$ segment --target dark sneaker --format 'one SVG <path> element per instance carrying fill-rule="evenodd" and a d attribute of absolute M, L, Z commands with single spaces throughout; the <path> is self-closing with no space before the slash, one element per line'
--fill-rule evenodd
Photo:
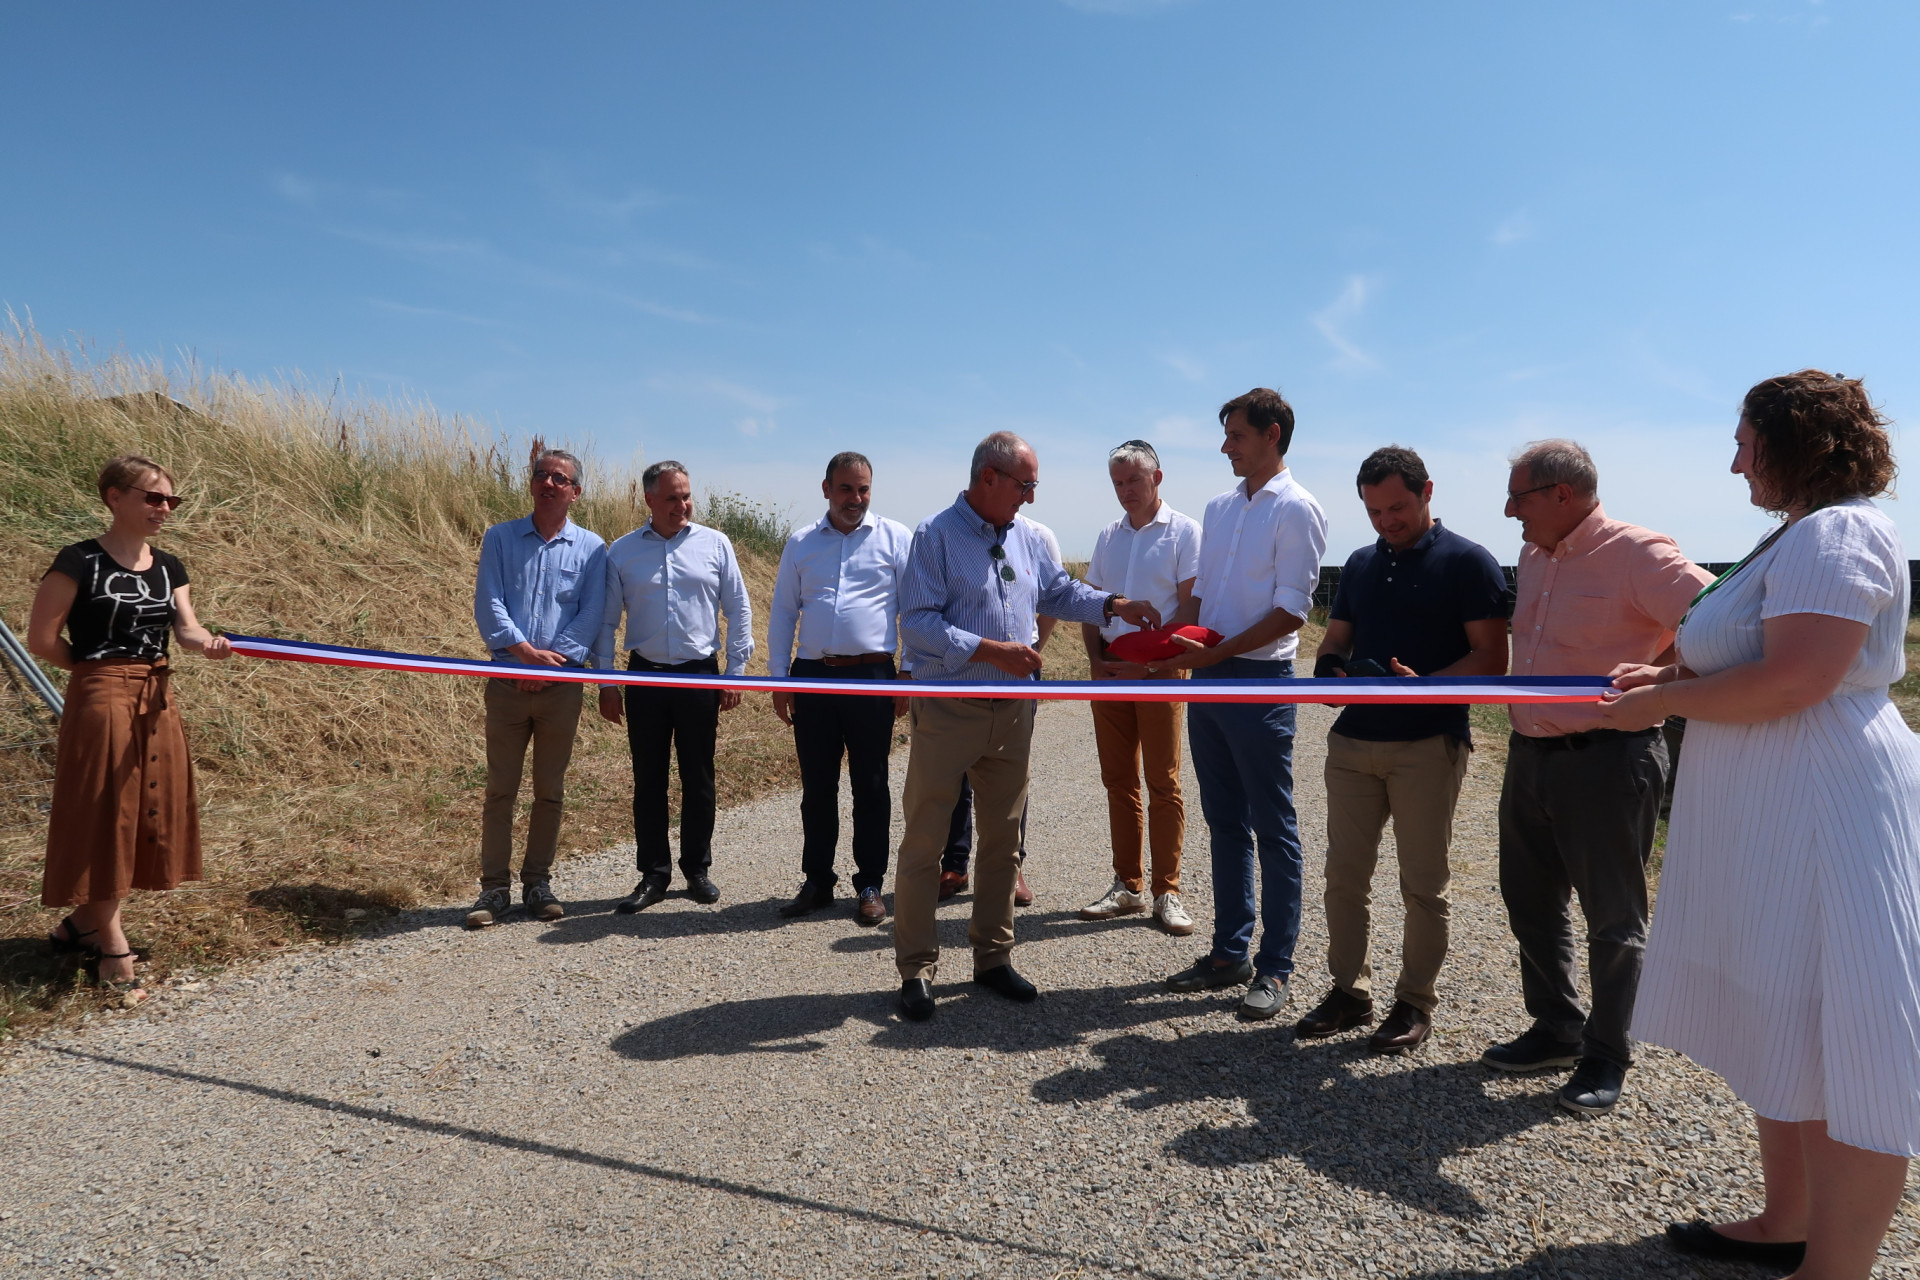
<path fill-rule="evenodd" d="M 1216 966 L 1211 956 L 1203 956 L 1192 965 L 1167 978 L 1164 985 L 1169 989 L 1178 992 L 1189 993 L 1240 985 L 1248 982 L 1254 977 L 1250 960 L 1224 966 Z"/>
<path fill-rule="evenodd" d="M 1285 1004 L 1287 996 L 1287 982 L 1269 975 L 1263 975 L 1254 979 L 1236 1010 L 1237 1019 L 1244 1021 L 1265 1021 L 1277 1015 Z"/>
<path fill-rule="evenodd" d="M 1579 1114 L 1592 1115 L 1604 1114 L 1614 1108 L 1621 1095 L 1626 1069 L 1606 1059 L 1589 1056 L 1580 1059 L 1569 1081 L 1559 1091 L 1556 1099 L 1560 1107 Z"/>
<path fill-rule="evenodd" d="M 478 929 L 490 926 L 502 919 L 512 908 L 511 890 L 504 886 L 483 891 L 465 918 L 465 926 L 470 929 Z"/>
<path fill-rule="evenodd" d="M 1490 1046 L 1479 1059 L 1485 1065 L 1507 1072 L 1524 1072 L 1573 1066 L 1579 1058 L 1580 1046 L 1578 1042 L 1563 1041 L 1546 1028 L 1536 1025 L 1515 1040 Z"/>
<path fill-rule="evenodd" d="M 546 881 L 538 881 L 523 885 L 522 900 L 529 913 L 534 919 L 545 922 L 554 922 L 564 918 L 565 909 Z"/>

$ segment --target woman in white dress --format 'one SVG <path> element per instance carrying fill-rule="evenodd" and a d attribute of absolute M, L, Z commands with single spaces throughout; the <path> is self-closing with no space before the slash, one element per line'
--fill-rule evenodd
<path fill-rule="evenodd" d="M 1683 1251 L 1797 1267 L 1799 1280 L 1865 1280 L 1902 1195 L 1909 1157 L 1920 1153 L 1920 745 L 1887 695 L 1903 672 L 1909 569 L 1895 525 L 1869 500 L 1887 490 L 1895 471 L 1885 424 L 1858 381 L 1810 370 L 1761 382 L 1744 399 L 1732 471 L 1746 478 L 1753 503 L 1785 517 L 1785 524 L 1697 599 L 1676 640 L 1676 666 L 1619 668 L 1607 723 L 1621 730 L 1645 729 L 1674 714 L 1688 718 L 1659 896 L 1631 1029 L 1635 1037 L 1677 1049 L 1722 1076 L 1756 1114 L 1767 1202 L 1759 1215 L 1739 1222 L 1673 1224 L 1668 1235 Z"/>

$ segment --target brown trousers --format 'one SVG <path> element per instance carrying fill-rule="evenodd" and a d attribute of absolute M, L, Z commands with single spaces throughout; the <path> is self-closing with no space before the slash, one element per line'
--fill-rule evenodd
<path fill-rule="evenodd" d="M 1093 701 L 1091 705 L 1102 782 L 1107 791 L 1115 876 L 1136 894 L 1144 887 L 1141 774 L 1144 767 L 1146 793 L 1145 827 L 1151 850 L 1152 895 L 1178 891 L 1185 822 L 1184 803 L 1180 785 L 1182 703 Z"/>
<path fill-rule="evenodd" d="M 201 879 L 201 848 L 192 763 L 179 713 L 170 690 L 170 669 L 165 661 L 108 660 L 77 663 L 69 681 L 59 730 L 42 897 L 43 906 L 60 907 L 122 899 L 133 889 L 170 890 L 184 881 Z"/>
<path fill-rule="evenodd" d="M 532 693 L 521 680 L 488 679 L 485 692 L 485 730 L 487 765 L 481 832 L 481 885 L 484 890 L 512 885 L 512 829 L 529 740 L 532 745 L 532 803 L 526 850 L 521 869 L 522 884 L 546 881 L 556 857 L 564 800 L 564 778 L 570 762 L 583 702 L 582 686 L 576 682 L 550 683 Z"/>
<path fill-rule="evenodd" d="M 936 912 L 940 863 L 963 778 L 971 780 L 977 837 L 973 865 L 973 911 L 969 933 L 976 973 L 1010 962 L 1014 942 L 1013 921 L 1021 819 L 1027 796 L 1029 757 L 1036 702 L 1022 699 L 921 698 L 910 702 L 911 746 L 903 799 L 905 829 L 897 860 L 895 894 L 895 944 L 897 968 L 903 980 L 937 977 L 939 952 Z"/>
<path fill-rule="evenodd" d="M 1454 811 L 1470 755 L 1467 745 L 1445 734 L 1405 743 L 1364 741 L 1330 733 L 1326 756 L 1328 844 L 1324 898 L 1329 941 L 1329 968 L 1335 984 L 1351 995 L 1372 998 L 1372 970 L 1369 962 L 1371 886 L 1385 823 L 1392 818 L 1405 914 L 1401 966 L 1394 996 L 1431 1013 L 1437 1004 L 1437 982 L 1449 943 L 1449 852 Z"/>

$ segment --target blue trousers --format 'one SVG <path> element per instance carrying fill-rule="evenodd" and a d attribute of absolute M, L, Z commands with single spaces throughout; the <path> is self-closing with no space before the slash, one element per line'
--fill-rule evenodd
<path fill-rule="evenodd" d="M 1291 975 L 1302 910 L 1302 854 L 1293 799 L 1292 760 L 1297 708 L 1291 703 L 1193 703 L 1187 707 L 1190 753 L 1209 830 L 1214 911 L 1212 959 L 1234 964 L 1248 958 L 1257 921 L 1263 925 L 1260 948 L 1252 959 L 1256 974 L 1285 980 Z M 1194 671 L 1195 680 L 1292 678 L 1292 661 L 1234 658 Z"/>

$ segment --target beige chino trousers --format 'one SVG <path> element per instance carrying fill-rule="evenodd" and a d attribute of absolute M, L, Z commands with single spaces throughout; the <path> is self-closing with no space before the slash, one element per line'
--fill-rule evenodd
<path fill-rule="evenodd" d="M 903 798 L 905 830 L 897 858 L 894 908 L 896 962 L 902 980 L 937 977 L 939 952 L 936 912 L 941 856 L 964 777 L 973 787 L 976 840 L 973 862 L 973 912 L 969 931 L 975 974 L 1010 962 L 1014 941 L 1013 921 L 1021 820 L 1027 797 L 1029 758 L 1036 703 L 1028 699 L 917 698 L 910 701 L 910 753 Z"/>
<path fill-rule="evenodd" d="M 1405 912 L 1400 973 L 1394 996 L 1431 1014 L 1437 1004 L 1436 986 L 1449 943 L 1449 855 L 1454 811 L 1469 758 L 1467 745 L 1445 734 L 1405 743 L 1364 741 L 1330 732 L 1325 764 L 1328 834 L 1324 900 L 1329 940 L 1328 963 L 1334 982 L 1350 995 L 1371 999 L 1373 974 L 1369 959 L 1371 886 L 1385 824 L 1392 818 Z"/>
<path fill-rule="evenodd" d="M 481 883 L 483 890 L 512 885 L 512 830 L 528 745 L 532 745 L 532 806 L 521 880 L 523 884 L 546 881 L 556 857 L 564 800 L 564 778 L 570 762 L 583 702 L 582 685 L 573 682 L 549 683 L 534 693 L 520 680 L 488 679 L 485 692 L 485 732 L 487 767 L 481 826 Z"/>

